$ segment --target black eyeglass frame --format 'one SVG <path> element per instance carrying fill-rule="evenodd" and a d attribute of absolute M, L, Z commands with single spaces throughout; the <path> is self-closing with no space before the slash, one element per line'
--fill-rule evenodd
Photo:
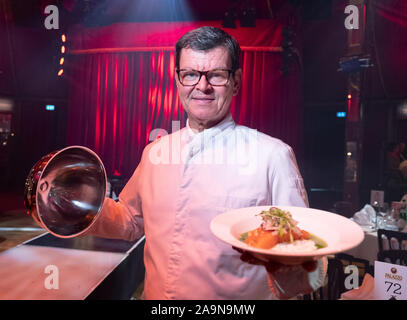
<path fill-rule="evenodd" d="M 200 81 L 202 77 L 202 75 L 205 75 L 206 81 L 212 86 L 218 87 L 225 86 L 229 83 L 231 74 L 234 75 L 235 71 L 235 70 L 230 69 L 226 69 L 218 68 L 220 69 L 216 69 L 204 71 L 200 71 L 193 69 L 176 69 L 176 71 L 178 75 L 178 79 L 181 84 L 181 85 L 189 87 L 196 86 Z M 209 72 L 213 72 L 214 71 L 228 71 L 228 76 L 227 81 L 225 84 L 221 85 L 214 85 L 210 83 L 207 77 L 207 75 Z M 180 72 L 182 71 L 189 71 L 198 72 L 200 75 L 196 83 L 192 85 L 184 85 L 181 80 L 180 76 Z"/>

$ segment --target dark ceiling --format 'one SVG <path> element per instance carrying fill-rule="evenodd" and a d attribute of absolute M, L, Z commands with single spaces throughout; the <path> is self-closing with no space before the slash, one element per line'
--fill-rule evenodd
<path fill-rule="evenodd" d="M 56 5 L 64 22 L 69 24 L 78 23 L 83 23 L 96 26 L 105 25 L 117 22 L 176 21 L 209 20 L 221 20 L 228 10 L 232 10 L 239 19 L 246 12 L 253 9 L 257 19 L 267 19 L 278 16 L 279 13 L 284 12 L 284 8 L 292 3 L 299 2 L 298 0 L 207 0 L 138 0 L 134 1 L 124 0 L 14 0 L 10 2 L 13 20 L 17 25 L 28 26 L 41 26 L 44 15 L 44 9 L 47 5 L 52 4 Z"/>
<path fill-rule="evenodd" d="M 0 48 L 0 93 L 10 95 L 14 92 L 22 92 L 36 86 L 46 87 L 36 80 L 36 75 L 44 72 L 42 65 L 56 49 L 51 46 L 55 34 L 44 29 L 44 8 L 51 3 L 59 7 L 62 28 L 68 28 L 73 24 L 83 24 L 87 26 L 101 26 L 119 22 L 190 21 L 221 20 L 228 9 L 234 9 L 237 14 L 241 14 L 246 9 L 251 7 L 255 9 L 257 19 L 276 19 L 286 23 L 295 8 L 302 12 L 304 23 L 299 36 L 303 50 L 305 100 L 336 101 L 344 99 L 346 88 L 346 76 L 337 72 L 339 59 L 346 54 L 347 32 L 343 26 L 344 6 L 349 2 L 345 0 L 0 0 L 0 38 L 2 44 Z M 406 70 L 407 60 L 404 53 L 406 47 L 405 36 L 407 28 L 404 23 L 407 12 L 407 6 L 404 0 L 387 0 L 380 5 L 374 22 L 376 41 L 370 45 L 377 50 L 371 55 L 376 68 L 371 68 L 369 95 L 375 98 L 394 97 L 405 97 Z M 45 92 L 57 92 L 47 87 Z M 7 24 L 10 31 L 7 34 Z M 383 87 L 387 89 L 385 94 Z"/>

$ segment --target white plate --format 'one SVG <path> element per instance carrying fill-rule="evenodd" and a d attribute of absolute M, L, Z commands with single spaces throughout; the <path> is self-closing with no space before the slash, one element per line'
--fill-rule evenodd
<path fill-rule="evenodd" d="M 270 259 L 281 263 L 290 264 L 296 264 L 311 260 L 315 260 L 323 256 L 346 251 L 359 245 L 364 240 L 364 233 L 359 225 L 347 218 L 336 214 L 320 210 L 300 207 L 276 206 L 276 207 L 291 213 L 293 218 L 298 222 L 298 227 L 313 234 L 322 239 L 327 243 L 327 247 L 306 252 L 274 252 L 269 249 L 261 249 L 250 246 L 239 240 L 241 234 L 259 227 L 262 221 L 261 217 L 257 215 L 264 210 L 269 210 L 270 206 L 259 206 L 232 210 L 217 216 L 211 221 L 210 228 L 212 232 L 216 237 L 232 246 L 254 253 L 268 255 Z"/>

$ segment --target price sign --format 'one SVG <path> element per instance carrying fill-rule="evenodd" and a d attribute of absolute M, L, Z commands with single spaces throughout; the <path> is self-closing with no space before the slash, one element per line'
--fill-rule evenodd
<path fill-rule="evenodd" d="M 374 290 L 374 295 L 375 299 L 380 300 L 407 300 L 407 267 L 383 262 L 375 261 L 374 281 L 375 285 Z"/>

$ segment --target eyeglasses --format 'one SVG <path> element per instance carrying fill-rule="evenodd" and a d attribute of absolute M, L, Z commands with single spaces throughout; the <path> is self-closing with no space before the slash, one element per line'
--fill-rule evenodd
<path fill-rule="evenodd" d="M 199 83 L 199 82 L 203 74 L 206 78 L 206 81 L 212 86 L 224 86 L 229 82 L 230 75 L 234 71 L 227 69 L 218 69 L 206 71 L 199 71 L 191 69 L 178 69 L 177 72 L 180 83 L 184 86 L 194 86 Z"/>

